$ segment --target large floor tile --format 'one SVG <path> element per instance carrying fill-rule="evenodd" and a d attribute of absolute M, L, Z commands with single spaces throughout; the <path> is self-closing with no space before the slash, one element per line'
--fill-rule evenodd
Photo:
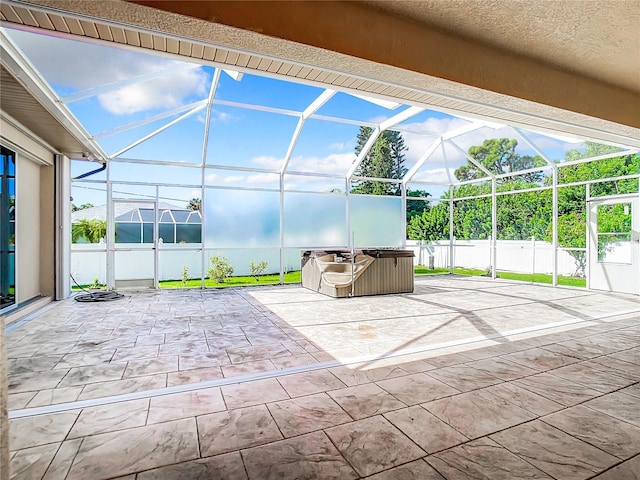
<path fill-rule="evenodd" d="M 640 480 L 640 456 L 637 456 L 632 459 L 626 461 L 614 467 L 602 474 L 597 476 L 592 480 Z"/>
<path fill-rule="evenodd" d="M 549 371 L 548 373 L 576 383 L 582 384 L 600 392 L 607 393 L 630 385 L 636 382 L 635 378 L 627 376 L 624 372 L 616 371 L 604 371 L 594 368 L 592 362 L 582 362 Z"/>
<path fill-rule="evenodd" d="M 458 365 L 429 371 L 427 374 L 462 392 L 478 389 L 497 384 L 502 382 L 502 380 L 491 374 L 485 371 L 478 370 L 465 365 Z"/>
<path fill-rule="evenodd" d="M 489 389 L 473 391 L 442 399 L 422 404 L 424 408 L 469 438 L 477 438 L 532 419 L 537 417 L 530 412 L 521 408 L 499 396 L 492 393 Z"/>
<path fill-rule="evenodd" d="M 327 370 L 314 371 L 279 377 L 278 381 L 292 398 L 317 393 L 324 392 L 337 389 L 344 388 L 345 384 Z"/>
<path fill-rule="evenodd" d="M 352 420 L 338 404 L 324 393 L 313 395 L 268 404 L 267 406 L 283 435 L 289 437 L 303 434 L 348 422 Z"/>
<path fill-rule="evenodd" d="M 401 408 L 407 405 L 385 391 L 374 383 L 370 383 L 327 392 L 353 419 L 360 419 Z"/>
<path fill-rule="evenodd" d="M 64 440 L 77 418 L 79 413 L 78 411 L 73 411 L 19 418 L 10 420 L 9 425 L 9 446 L 11 450 L 19 450 L 49 443 L 59 442 Z"/>
<path fill-rule="evenodd" d="M 465 479 L 491 480 L 548 479 L 552 478 L 490 439 L 482 438 L 427 457 L 426 461 L 433 466 L 449 480 Z"/>
<path fill-rule="evenodd" d="M 86 400 L 109 396 L 118 395 L 129 393 L 162 388 L 166 387 L 166 374 L 157 374 L 149 376 L 136 377 L 123 380 L 109 381 L 86 385 L 77 400 Z"/>
<path fill-rule="evenodd" d="M 601 392 L 580 384 L 546 373 L 536 375 L 516 380 L 512 383 L 565 406 L 572 406 L 595 397 L 601 395 Z"/>
<path fill-rule="evenodd" d="M 358 366 L 342 366 L 329 369 L 329 371 L 342 381 L 346 386 L 353 386 L 397 377 L 407 375 L 408 372 L 403 369 L 401 364 L 398 366 L 392 365 L 390 366 L 381 366 L 377 368 L 365 368 Z"/>
<path fill-rule="evenodd" d="M 562 404 L 555 402 L 514 384 L 511 381 L 489 387 L 484 390 L 536 415 L 545 415 L 565 408 Z"/>
<path fill-rule="evenodd" d="M 65 440 L 60 446 L 47 470 L 45 475 L 42 480 L 59 480 L 65 478 L 78 451 L 82 442 L 82 439 Z"/>
<path fill-rule="evenodd" d="M 637 397 L 620 392 L 614 392 L 586 402 L 584 406 L 588 407 L 607 414 L 618 419 L 640 426 L 639 402 Z"/>
<path fill-rule="evenodd" d="M 428 453 L 432 453 L 452 447 L 469 440 L 468 438 L 420 406 L 414 406 L 408 408 L 386 413 L 384 417 L 392 423 L 424 450 Z"/>
<path fill-rule="evenodd" d="M 333 478 L 343 480 L 352 480 L 358 477 L 354 471 L 323 432 L 316 432 L 262 446 L 246 449 L 241 452 L 247 471 L 250 480 L 285 480 Z"/>
<path fill-rule="evenodd" d="M 140 399 L 111 404 L 92 407 L 83 409 L 68 436 L 71 439 L 107 432 L 126 429 L 145 425 L 147 417 L 149 404 L 149 399 Z"/>
<path fill-rule="evenodd" d="M 195 459 L 199 457 L 197 433 L 195 419 L 185 419 L 177 421 L 90 436 L 85 438 L 67 476 L 67 480 L 102 480 L 163 466 Z"/>
<path fill-rule="evenodd" d="M 399 430 L 381 416 L 374 417 L 327 429 L 326 433 L 342 454 L 361 476 L 371 475 L 413 460 L 423 457 L 426 453 L 412 442 Z"/>
<path fill-rule="evenodd" d="M 246 383 L 224 386 L 222 388 L 222 393 L 226 404 L 229 409 L 240 408 L 248 406 L 289 399 L 289 396 L 276 379 L 266 379 Z"/>
<path fill-rule="evenodd" d="M 617 458 L 598 449 L 538 420 L 534 421 L 494 434 L 490 438 L 496 441 L 504 447 L 553 477 L 564 480 L 584 480 L 619 462 Z"/>
<path fill-rule="evenodd" d="M 200 449 L 202 456 L 210 456 L 272 442 L 283 438 L 283 437 L 265 405 L 259 405 L 230 411 L 226 411 L 198 417 L 197 421 L 200 440 Z"/>
<path fill-rule="evenodd" d="M 220 389 L 219 387 L 191 391 L 153 397 L 151 397 L 147 424 L 156 423 L 212 413 L 222 411 L 226 408 Z"/>
<path fill-rule="evenodd" d="M 584 406 L 580 405 L 540 418 L 541 420 L 577 438 L 593 445 L 619 458 L 626 459 L 640 453 L 640 428 L 628 423 Z"/>
<path fill-rule="evenodd" d="M 19 450 L 11 459 L 10 464 L 10 473 L 9 480 L 41 479 L 45 473 L 56 453 L 60 445 L 59 442 Z"/>
<path fill-rule="evenodd" d="M 578 362 L 577 358 L 541 348 L 530 349 L 505 355 L 502 358 L 512 361 L 537 371 L 541 372 Z"/>
<path fill-rule="evenodd" d="M 150 470 L 137 474 L 137 480 L 211 480 L 215 479 L 228 480 L 246 480 L 247 476 L 239 451 L 177 464 Z"/>
<path fill-rule="evenodd" d="M 466 365 L 475 369 L 481 371 L 503 380 L 508 381 L 538 373 L 537 370 L 535 370 L 502 357 L 492 357 L 468 363 Z"/>
<path fill-rule="evenodd" d="M 398 399 L 408 405 L 414 405 L 459 393 L 459 390 L 455 389 L 436 379 L 424 373 L 420 373 L 377 382 L 376 383 L 382 388 L 393 395 Z"/>
<path fill-rule="evenodd" d="M 366 479 L 369 480 L 444 480 L 444 478 L 432 467 L 423 460 L 421 459 L 372 475 Z"/>

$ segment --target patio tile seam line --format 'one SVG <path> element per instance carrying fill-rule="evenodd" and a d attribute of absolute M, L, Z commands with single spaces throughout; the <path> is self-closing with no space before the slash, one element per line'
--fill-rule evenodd
<path fill-rule="evenodd" d="M 597 473 L 587 479 L 588 480 L 594 479 L 599 476 L 604 474 L 627 462 L 630 462 L 635 459 L 640 457 L 640 453 L 637 453 L 629 458 L 608 467 L 600 472 Z"/>
<path fill-rule="evenodd" d="M 130 400 L 190 391 L 206 388 L 246 382 L 250 381 L 313 371 L 356 363 L 369 362 L 429 351 L 437 350 L 443 348 L 468 344 L 525 333 L 578 323 L 593 321 L 595 319 L 624 315 L 630 311 L 624 311 L 610 314 L 603 314 L 596 317 L 591 317 L 587 320 L 577 319 L 508 331 L 501 334 L 495 334 L 487 336 L 472 337 L 465 339 L 437 344 L 430 346 L 405 349 L 383 355 L 357 357 L 340 361 L 333 361 L 303 366 L 291 367 L 285 369 L 261 372 L 224 379 L 212 380 L 124 394 L 33 408 L 9 411 L 9 418 L 20 418 L 95 406 Z M 632 313 L 640 312 L 640 308 L 630 312 Z"/>
<path fill-rule="evenodd" d="M 604 453 L 614 457 L 622 462 L 630 459 L 628 458 L 624 458 L 619 456 L 619 454 L 615 454 L 607 451 L 595 444 L 581 438 L 580 438 L 572 433 L 567 431 L 562 428 L 552 424 L 544 420 L 544 417 L 549 416 L 547 415 L 538 418 L 538 420 L 551 427 L 564 433 L 565 434 L 570 436 L 597 449 Z M 639 455 L 640 451 L 634 455 L 634 456 Z M 598 413 L 604 413 L 603 411 Z M 605 415 L 611 416 L 609 415 L 605 413 Z M 567 408 L 572 408 L 571 406 Z M 628 424 L 633 426 L 633 424 Z M 615 419 L 615 417 L 611 417 Z"/>

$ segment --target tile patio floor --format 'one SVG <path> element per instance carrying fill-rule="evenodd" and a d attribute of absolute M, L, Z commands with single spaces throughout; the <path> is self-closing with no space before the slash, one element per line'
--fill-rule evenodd
<path fill-rule="evenodd" d="M 296 287 L 136 293 L 116 302 L 89 305 L 66 300 L 8 334 L 12 479 L 126 480 L 203 479 L 361 478 L 386 479 L 579 479 L 620 480 L 640 478 L 640 297 L 529 285 L 479 278 L 441 276 L 417 278 L 414 294 L 336 300 Z"/>

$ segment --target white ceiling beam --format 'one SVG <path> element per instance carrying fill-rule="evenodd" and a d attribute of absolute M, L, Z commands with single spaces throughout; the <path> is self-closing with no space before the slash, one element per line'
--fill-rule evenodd
<path fill-rule="evenodd" d="M 372 132 L 370 136 L 362 148 L 360 152 L 354 161 L 347 174 L 346 178 L 349 183 L 355 172 L 369 152 L 382 132 L 379 127 L 375 127 Z"/>
<path fill-rule="evenodd" d="M 545 162 L 555 170 L 557 170 L 557 164 L 549 159 L 528 137 L 522 130 L 516 127 L 509 127 L 514 131 L 542 158 Z"/>
<path fill-rule="evenodd" d="M 239 102 L 214 99 L 214 105 L 226 106 L 245 109 L 285 115 L 299 117 L 301 114 L 301 112 L 292 110 L 249 104 Z"/>
<path fill-rule="evenodd" d="M 460 152 L 470 162 L 483 172 L 492 179 L 496 177 L 493 173 L 466 152 L 454 142 L 451 140 L 447 140 L 446 142 Z"/>
<path fill-rule="evenodd" d="M 288 167 L 292 155 L 303 127 L 306 120 L 325 104 L 337 92 L 334 90 L 326 89 L 303 111 L 299 119 L 291 139 L 280 170 L 281 176 L 285 173 Z"/>
<path fill-rule="evenodd" d="M 600 160 L 635 154 L 640 153 L 640 150 L 624 150 L 619 152 L 614 152 L 592 157 L 578 159 L 570 161 L 563 162 L 558 164 L 558 167 L 563 167 Z"/>
<path fill-rule="evenodd" d="M 205 165 L 206 161 L 208 144 L 209 133 L 211 122 L 211 112 L 213 103 L 220 78 L 220 69 L 215 69 L 214 76 L 213 76 L 209 94 L 206 109 L 205 125 L 203 141 L 201 160 L 201 165 Z"/>
<path fill-rule="evenodd" d="M 403 184 L 406 186 L 420 169 L 430 156 L 435 152 L 442 142 L 442 139 L 437 139 L 425 152 L 419 159 L 416 163 L 405 175 L 403 179 Z"/>
<path fill-rule="evenodd" d="M 146 118 L 142 120 L 123 125 L 110 130 L 101 132 L 93 136 L 92 138 L 97 139 L 103 138 L 109 136 L 136 128 L 166 118 L 188 111 L 199 106 L 203 106 L 207 104 L 207 100 L 205 99 L 175 108 L 165 112 Z"/>
<path fill-rule="evenodd" d="M 302 113 L 302 118 L 305 120 L 316 112 L 329 100 L 335 95 L 336 91 L 329 89 L 325 89 Z"/>
<path fill-rule="evenodd" d="M 148 81 L 157 78 L 169 75 L 174 73 L 201 68 L 201 65 L 189 63 L 184 63 L 169 67 L 165 69 L 149 72 L 124 79 L 77 92 L 69 95 L 63 96 L 60 100 L 65 104 L 67 104 L 113 91 L 116 91 L 131 85 Z"/>
<path fill-rule="evenodd" d="M 387 100 L 380 98 L 372 97 L 362 94 L 350 93 L 350 95 L 366 101 L 368 102 L 387 109 L 392 110 L 403 104 L 393 100 Z"/>
<path fill-rule="evenodd" d="M 403 111 L 396 115 L 384 121 L 380 125 L 380 130 L 384 131 L 422 112 L 426 109 L 421 107 L 412 106 Z"/>
<path fill-rule="evenodd" d="M 236 70 L 232 70 L 227 68 L 223 68 L 225 69 L 222 69 L 226 74 L 234 80 L 237 81 L 241 81 L 244 74 L 243 73 Z"/>
<path fill-rule="evenodd" d="M 145 141 L 155 136 L 168 128 L 181 121 L 202 110 L 206 107 L 206 103 L 193 109 L 184 114 L 159 128 L 154 131 L 130 144 L 118 151 L 109 156 L 109 158 L 114 158 L 144 142 Z"/>

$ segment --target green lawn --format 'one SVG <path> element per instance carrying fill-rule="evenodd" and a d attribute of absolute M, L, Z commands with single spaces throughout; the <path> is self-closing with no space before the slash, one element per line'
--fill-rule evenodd
<path fill-rule="evenodd" d="M 221 284 L 209 279 L 205 279 L 205 287 L 209 288 L 214 287 L 226 287 L 260 285 L 272 285 L 279 284 L 280 279 L 278 274 L 269 274 L 260 276 L 258 283 L 253 276 L 239 276 L 229 277 Z M 529 274 L 498 271 L 498 278 L 535 283 L 552 284 L 552 276 L 549 274 Z M 160 288 L 201 288 L 201 283 L 200 279 L 189 280 L 184 287 L 180 280 L 169 280 L 159 282 Z M 586 287 L 586 280 L 581 278 L 562 276 L 558 276 L 558 284 L 566 286 Z M 438 268 L 431 270 L 424 266 L 416 266 L 414 270 L 416 276 L 440 274 L 449 274 L 449 268 Z M 454 274 L 473 276 L 480 276 L 486 274 L 486 270 L 474 269 L 468 269 L 456 267 L 454 270 Z M 297 283 L 301 283 L 301 271 L 293 271 L 285 274 L 285 284 Z M 84 288 L 90 288 L 90 285 L 83 285 Z M 74 285 L 73 290 L 80 289 Z"/>
<path fill-rule="evenodd" d="M 226 278 L 224 283 L 218 283 L 209 279 L 205 279 L 205 287 L 224 287 L 279 284 L 280 280 L 279 274 L 269 274 L 260 276 L 258 283 L 253 276 L 235 276 Z M 201 279 L 188 280 L 185 287 L 180 280 L 175 280 L 159 281 L 160 288 L 201 288 Z M 301 283 L 301 271 L 293 271 L 285 274 L 284 279 L 285 284 L 290 283 Z"/>
<path fill-rule="evenodd" d="M 501 271 L 497 271 L 498 278 L 509 280 L 523 281 L 533 283 L 552 284 L 552 275 L 548 274 L 529 274 Z M 558 278 L 558 285 L 580 287 L 586 287 L 586 279 L 559 275 Z M 448 268 L 438 268 L 431 270 L 424 266 L 415 266 L 415 276 L 425 275 L 442 274 L 450 273 Z M 463 275 L 478 276 L 486 274 L 485 270 L 459 268 L 455 267 L 453 273 Z"/>

